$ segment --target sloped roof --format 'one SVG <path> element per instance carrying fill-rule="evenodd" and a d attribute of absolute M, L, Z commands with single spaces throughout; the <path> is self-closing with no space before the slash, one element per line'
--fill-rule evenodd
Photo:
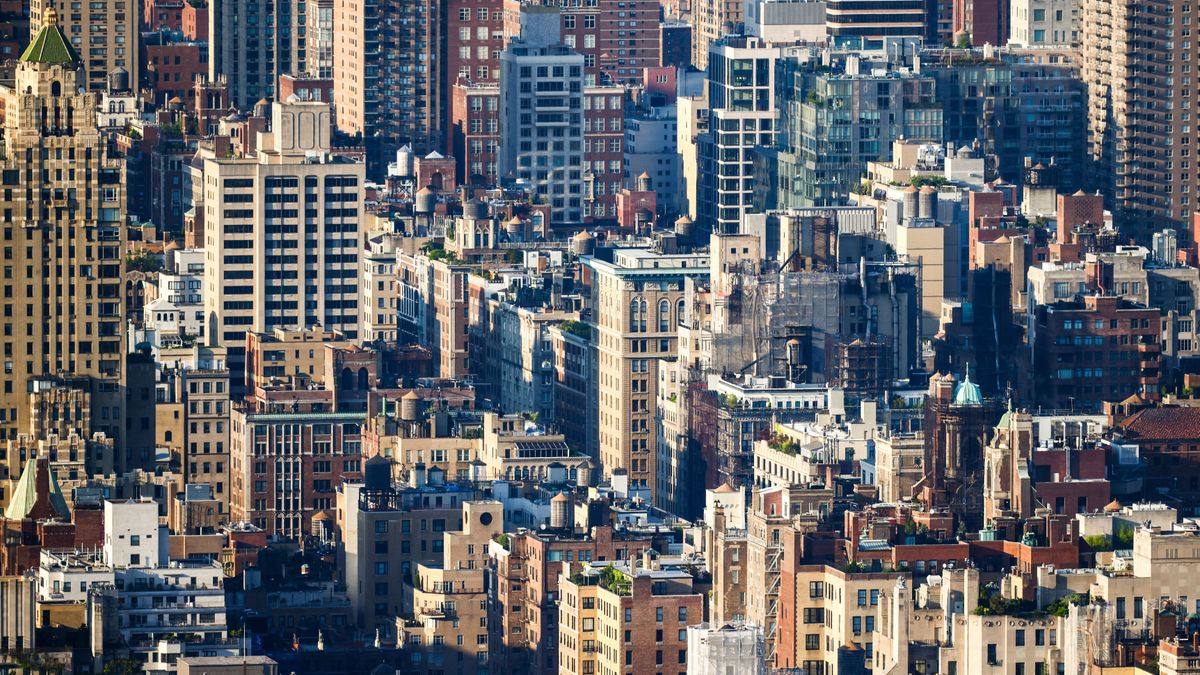
<path fill-rule="evenodd" d="M 49 514 L 34 513 L 39 504 L 38 486 L 41 461 L 37 458 L 30 458 L 26 463 L 11 499 L 5 511 L 5 518 L 12 520 L 20 520 L 31 516 L 42 517 Z M 70 521 L 70 512 L 54 473 L 46 462 L 48 493 L 46 497 L 53 514 Z"/>
<path fill-rule="evenodd" d="M 80 63 L 80 59 L 65 37 L 58 25 L 57 14 L 53 8 L 48 8 L 43 16 L 43 25 L 28 47 L 20 57 L 20 61 L 33 63 L 52 64 Z"/>
<path fill-rule="evenodd" d="M 1119 423 L 1128 438 L 1132 440 L 1164 440 L 1187 439 L 1200 437 L 1200 408 L 1192 407 L 1154 407 L 1144 409 L 1135 413 Z"/>

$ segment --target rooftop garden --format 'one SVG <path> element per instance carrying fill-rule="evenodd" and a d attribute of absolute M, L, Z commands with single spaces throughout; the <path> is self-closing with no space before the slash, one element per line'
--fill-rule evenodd
<path fill-rule="evenodd" d="M 564 332 L 581 338 L 587 340 L 591 340 L 591 326 L 584 322 L 576 320 L 565 320 L 559 324 L 559 328 Z"/>
<path fill-rule="evenodd" d="M 619 596 L 626 596 L 631 595 L 632 589 L 632 580 L 624 573 L 609 565 L 600 572 L 600 585 L 607 590 Z"/>
<path fill-rule="evenodd" d="M 920 188 L 928 185 L 936 188 L 944 185 L 948 182 L 946 178 L 942 176 L 915 176 L 910 179 L 910 183 L 913 187 Z"/>
<path fill-rule="evenodd" d="M 1133 528 L 1121 528 L 1116 531 L 1115 535 L 1090 535 L 1082 537 L 1084 541 L 1092 551 L 1099 552 L 1104 552 L 1118 550 L 1129 550 L 1133 548 Z"/>
<path fill-rule="evenodd" d="M 595 568 L 585 567 L 583 571 L 576 572 L 571 575 L 570 581 L 577 585 L 598 585 L 619 596 L 629 596 L 632 592 L 632 579 L 627 575 L 609 564 L 597 573 Z"/>
<path fill-rule="evenodd" d="M 126 257 L 126 266 L 129 271 L 137 271 L 146 273 L 162 271 L 163 265 L 162 260 L 160 256 L 146 252 L 129 253 Z"/>
<path fill-rule="evenodd" d="M 1070 607 L 1086 605 L 1090 602 L 1090 594 L 1071 594 L 1058 599 L 1051 603 L 1046 607 L 1046 611 L 1051 615 L 1058 617 L 1064 617 L 1068 616 Z"/>
<path fill-rule="evenodd" d="M 444 261 L 449 264 L 466 264 L 464 260 L 459 259 L 455 253 L 446 250 L 442 244 L 438 242 L 430 241 L 422 245 L 422 250 L 430 260 L 439 261 Z"/>
<path fill-rule="evenodd" d="M 773 434 L 768 441 L 768 446 L 773 449 L 791 456 L 795 456 L 801 450 L 801 445 L 794 439 L 788 436 L 780 434 Z"/>
<path fill-rule="evenodd" d="M 1019 599 L 1005 597 L 994 584 L 990 584 L 980 589 L 978 604 L 973 613 L 980 616 L 1027 615 L 1040 614 L 1036 607 L 1035 603 Z"/>

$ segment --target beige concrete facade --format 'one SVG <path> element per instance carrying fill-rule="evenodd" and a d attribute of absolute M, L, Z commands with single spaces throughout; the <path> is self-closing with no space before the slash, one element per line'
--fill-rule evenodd
<path fill-rule="evenodd" d="M 454 652 L 462 652 L 471 660 L 465 662 L 476 666 L 486 664 L 489 657 L 487 617 L 487 592 L 484 581 L 488 544 L 492 538 L 503 532 L 504 509 L 498 501 L 471 501 L 462 505 L 462 531 L 444 533 L 444 553 L 440 564 L 418 564 L 414 572 L 413 611 L 411 616 L 397 618 L 397 631 L 407 645 L 420 646 L 429 653 L 449 652 L 446 664 L 451 666 L 451 672 L 474 672 L 469 669 L 455 670 Z"/>
<path fill-rule="evenodd" d="M 83 433 L 102 432 L 116 441 L 116 453 L 91 459 L 99 469 L 127 471 L 122 453 L 127 442 L 125 390 L 128 378 L 123 293 L 126 201 L 120 159 L 109 156 L 99 131 L 92 94 L 78 92 L 85 84 L 83 67 L 66 52 L 56 57 L 47 49 L 17 64 L 14 84 L 0 90 L 5 110 L 3 158 L 0 162 L 5 184 L 0 211 L 4 222 L 2 305 L 4 385 L 0 393 L 0 438 L 14 440 L 38 426 L 33 416 L 39 407 L 48 412 L 37 393 L 66 386 L 87 395 L 87 411 L 75 410 L 65 419 L 72 420 L 87 412 L 89 429 L 74 424 Z M 43 28 L 48 41 L 66 40 L 56 23 Z M 19 458 L 10 458 L 5 467 L 14 479 L 19 473 Z M 69 373 L 70 382 L 57 379 Z"/>
<path fill-rule="evenodd" d="M 685 314 L 684 281 L 690 277 L 708 277 L 708 255 L 696 254 L 661 255 L 649 249 L 629 248 L 616 251 L 611 262 L 587 257 L 584 263 L 591 275 L 590 303 L 595 322 L 599 375 L 598 423 L 600 432 L 600 460 L 604 476 L 611 476 L 615 469 L 624 469 L 629 473 L 631 488 L 652 497 L 656 487 L 657 424 L 654 404 L 658 395 L 658 371 L 663 358 L 675 357 L 679 318 Z"/>
<path fill-rule="evenodd" d="M 331 157 L 331 110 L 327 103 L 309 101 L 272 105 L 272 133 L 260 135 L 258 154 L 245 158 L 216 157 L 211 151 L 203 155 L 205 253 L 204 289 L 206 332 L 209 342 L 229 347 L 231 370 L 242 368 L 247 333 L 318 325 L 342 332 L 346 339 L 358 339 L 358 254 L 363 207 L 361 197 L 366 165 Z"/>

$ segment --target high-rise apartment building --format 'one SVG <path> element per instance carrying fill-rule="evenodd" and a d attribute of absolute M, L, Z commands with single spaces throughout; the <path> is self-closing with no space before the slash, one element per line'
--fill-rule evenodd
<path fill-rule="evenodd" d="M 857 49 L 880 49 L 885 40 L 904 38 L 925 38 L 930 27 L 926 15 L 929 3 L 925 0 L 828 0 L 826 4 L 826 23 L 830 42 L 837 45 Z"/>
<path fill-rule="evenodd" d="M 978 152 L 995 158 L 994 175 L 1018 185 L 1024 185 L 1026 158 L 1036 163 L 1057 165 L 1052 174 L 1061 190 L 1071 192 L 1081 188 L 1086 140 L 1083 134 L 1070 132 L 1086 125 L 1086 93 L 1078 78 L 1079 66 L 1071 50 L 1063 49 L 1006 47 L 1001 49 L 966 51 L 956 49 L 924 51 L 921 55 L 921 73 L 936 80 L 936 99 L 941 103 L 944 123 L 942 141 L 960 147 L 978 145 Z M 963 58 L 964 54 L 981 55 L 985 52 L 990 58 Z"/>
<path fill-rule="evenodd" d="M 698 141 L 700 157 L 699 223 L 702 229 L 718 232 L 733 233 L 738 231 L 742 216 L 750 207 L 754 184 L 753 157 L 756 146 L 774 146 L 779 113 L 775 83 L 777 61 L 780 57 L 780 49 L 766 45 L 760 39 L 735 37 L 713 45 L 709 59 L 709 132 Z"/>
<path fill-rule="evenodd" d="M 740 0 L 696 0 L 693 4 L 692 65 L 701 70 L 707 70 L 709 62 L 712 44 L 730 35 L 740 34 L 740 27 L 744 20 L 744 3 Z"/>
<path fill-rule="evenodd" d="M 131 469 L 121 455 L 127 441 L 126 414 L 127 365 L 123 291 L 126 203 L 120 161 L 110 155 L 97 126 L 96 108 L 91 93 L 81 93 L 86 77 L 82 62 L 64 34 L 54 9 L 44 10 L 39 31 L 16 65 L 15 83 L 0 90 L 4 103 L 4 150 L 0 164 L 4 185 L 0 210 L 3 217 L 2 343 L 4 372 L 0 401 L 0 437 L 12 440 L 35 427 L 34 413 L 90 419 L 90 432 L 102 432 L 117 442 L 117 457 L 102 458 L 101 467 L 123 471 Z M 57 393 L 65 387 L 73 391 L 77 404 L 59 405 Z"/>
<path fill-rule="evenodd" d="M 1108 196 L 1116 224 L 1131 235 L 1148 240 L 1149 233 L 1167 227 L 1183 228 L 1197 205 L 1191 200 L 1200 188 L 1200 172 L 1193 170 L 1190 144 L 1194 135 L 1190 114 L 1197 91 L 1190 78 L 1181 75 L 1184 67 L 1200 58 L 1200 41 L 1180 39 L 1169 20 L 1178 25 L 1195 15 L 1196 6 L 1186 0 L 1084 0 L 1081 9 L 1081 74 L 1088 91 L 1089 151 L 1093 184 Z"/>
<path fill-rule="evenodd" d="M 93 91 L 106 90 L 109 75 L 119 68 L 129 73 L 129 81 L 136 85 L 140 80 L 141 60 L 139 54 L 139 3 L 135 0 L 100 0 L 83 3 L 64 0 L 29 0 L 30 36 L 36 36 L 48 22 L 46 15 L 49 9 L 56 10 L 55 21 L 78 55 L 85 72 L 78 85 Z"/>
<path fill-rule="evenodd" d="M 584 131 L 583 120 L 584 56 L 555 41 L 558 30 L 552 30 L 547 26 L 558 21 L 558 16 L 542 13 L 536 30 L 523 29 L 523 36 L 512 40 L 501 56 L 500 115 L 500 173 L 524 181 L 532 191 L 551 205 L 551 218 L 554 223 L 582 223 L 584 215 Z"/>
<path fill-rule="evenodd" d="M 278 79 L 283 74 L 302 74 L 307 72 L 307 36 L 308 18 L 305 10 L 311 6 L 303 2 L 287 2 L 272 0 L 211 0 L 209 10 L 209 80 L 215 82 L 223 75 L 227 83 L 230 102 L 240 110 L 250 110 L 258 100 L 275 98 Z"/>
<path fill-rule="evenodd" d="M 677 327 L 685 315 L 684 286 L 688 277 L 706 279 L 709 272 L 709 257 L 704 254 L 665 255 L 645 248 L 597 249 L 597 256 L 584 258 L 584 264 L 590 277 L 590 306 L 593 313 L 598 354 L 599 391 L 598 400 L 599 456 L 604 476 L 611 476 L 615 469 L 624 469 L 629 475 L 631 488 L 645 497 L 652 495 L 656 487 L 657 427 L 655 409 L 661 360 L 676 355 Z"/>
<path fill-rule="evenodd" d="M 307 43 L 306 66 L 308 75 L 323 79 L 332 79 L 334 71 L 334 0 L 309 0 L 306 33 Z"/>
<path fill-rule="evenodd" d="M 204 286 L 206 334 L 211 342 L 228 346 L 231 373 L 238 373 L 243 364 L 247 333 L 317 325 L 342 332 L 347 339 L 357 339 L 359 318 L 358 259 L 365 165 L 330 155 L 331 110 L 327 103 L 308 101 L 272 105 L 272 132 L 260 136 L 262 143 L 256 154 L 242 158 L 217 157 L 210 150 L 203 155 L 203 199 L 206 261 Z"/>
<path fill-rule="evenodd" d="M 846 64 L 834 66 L 832 72 L 824 69 L 812 70 L 789 81 L 785 91 L 778 171 L 780 205 L 791 207 L 831 206 L 840 204 L 865 174 L 866 162 L 890 156 L 892 142 L 902 136 L 916 142 L 941 143 L 943 136 L 943 113 L 936 95 L 936 81 L 928 75 L 909 71 L 881 71 L 851 56 Z"/>
<path fill-rule="evenodd" d="M 441 0 L 345 0 L 334 7 L 334 95 L 338 128 L 346 133 L 362 135 L 368 142 L 372 167 L 380 165 L 403 145 L 409 145 L 420 155 L 445 145 L 442 127 L 445 117 L 447 90 L 443 81 Z"/>
<path fill-rule="evenodd" d="M 598 0 L 594 3 L 582 3 L 559 0 L 562 7 L 562 39 L 564 44 L 584 55 L 585 77 L 588 86 L 615 84 L 640 84 L 644 68 L 658 66 L 660 38 L 658 21 L 659 15 L 659 2 L 651 0 Z"/>

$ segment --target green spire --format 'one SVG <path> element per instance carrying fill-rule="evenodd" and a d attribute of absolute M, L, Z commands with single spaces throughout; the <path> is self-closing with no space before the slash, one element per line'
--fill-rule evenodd
<path fill-rule="evenodd" d="M 5 518 L 12 520 L 19 520 L 28 517 L 38 504 L 40 498 L 39 491 L 39 462 L 37 456 L 31 456 L 27 461 L 4 514 Z M 54 473 L 47 462 L 48 475 L 46 479 L 48 505 L 57 517 L 70 521 L 70 511 Z"/>
<path fill-rule="evenodd" d="M 43 15 L 43 25 L 28 47 L 20 57 L 20 61 L 25 62 L 48 64 L 57 64 L 80 63 L 80 59 L 58 26 L 58 19 L 56 11 L 52 8 L 48 8 Z"/>

